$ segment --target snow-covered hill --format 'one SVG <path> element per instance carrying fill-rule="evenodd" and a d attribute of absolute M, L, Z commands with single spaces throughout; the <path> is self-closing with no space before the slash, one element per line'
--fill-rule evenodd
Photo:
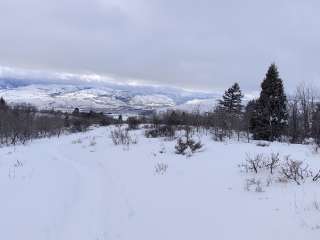
<path fill-rule="evenodd" d="M 4 97 L 10 104 L 23 103 L 29 103 L 41 109 L 49 109 L 53 108 L 65 111 L 71 111 L 76 107 L 85 110 L 93 110 L 107 112 L 135 112 L 163 108 L 174 107 L 198 99 L 202 100 L 212 98 L 217 98 L 219 94 L 188 91 L 181 89 L 165 87 L 143 86 L 132 86 L 128 84 L 106 84 L 97 86 L 91 85 L 92 86 L 78 84 L 72 85 L 46 83 L 48 84 L 31 83 L 27 84 L 24 82 L 12 80 L 0 80 L 0 96 Z"/>

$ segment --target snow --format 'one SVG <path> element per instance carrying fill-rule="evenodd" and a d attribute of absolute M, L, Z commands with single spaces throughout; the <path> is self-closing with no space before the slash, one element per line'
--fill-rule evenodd
<path fill-rule="evenodd" d="M 164 95 L 157 94 L 155 95 L 142 95 L 133 97 L 130 101 L 130 105 L 135 106 L 144 106 L 155 107 L 170 106 L 174 106 L 175 104 L 175 102 L 170 98 Z"/>
<path fill-rule="evenodd" d="M 0 96 L 5 98 L 5 100 L 11 104 L 26 103 L 32 104 L 40 109 L 51 109 L 53 108 L 64 111 L 71 111 L 76 107 L 82 110 L 88 110 L 92 109 L 106 112 L 123 110 L 124 109 L 131 110 L 170 107 L 198 98 L 205 99 L 217 95 L 213 93 L 212 94 L 197 92 L 189 92 L 182 89 L 174 89 L 167 87 L 136 86 L 112 84 L 104 86 L 96 86 L 57 84 L 25 84 L 14 87 L 15 82 L 13 80 L 12 87 L 0 86 Z M 0 80 L 1 83 L 1 75 Z"/>
<path fill-rule="evenodd" d="M 75 239 L 79 240 L 130 239 L 244 239 L 248 240 L 292 239 L 317 239 L 320 233 L 320 212 L 316 204 L 320 199 L 319 183 L 307 182 L 300 186 L 293 183 L 274 183 L 269 187 L 263 186 L 263 192 L 245 191 L 245 183 L 248 176 L 239 169 L 238 164 L 244 162 L 246 154 L 279 152 L 281 156 L 291 155 L 295 159 L 306 161 L 314 169 L 320 169 L 320 155 L 314 152 L 311 146 L 280 143 L 272 143 L 267 147 L 260 147 L 253 143 L 230 141 L 223 143 L 212 141 L 209 136 L 200 136 L 204 145 L 204 150 L 189 157 L 174 154 L 175 141 L 160 139 L 146 139 L 141 129 L 131 133 L 137 135 L 138 143 L 127 148 L 112 145 L 109 127 L 100 127 L 85 133 L 73 134 L 54 138 L 37 140 L 24 146 L 8 147 L 0 148 L 0 239 L 17 240 L 24 239 L 41 240 L 45 239 L 66 240 Z M 159 166 L 168 166 L 158 174 L 156 170 Z"/>
<path fill-rule="evenodd" d="M 200 111 L 201 113 L 208 112 L 212 111 L 216 105 L 218 100 L 219 99 L 213 98 L 215 99 L 194 99 L 187 102 L 183 104 L 179 105 L 174 109 L 177 109 L 183 111 L 191 112 L 194 111 Z"/>
<path fill-rule="evenodd" d="M 116 109 L 126 105 L 124 102 L 116 99 L 112 90 L 105 88 L 104 90 L 87 88 L 68 85 L 29 85 L 27 86 L 22 86 L 17 88 L 5 89 L 0 89 L 0 95 L 5 98 L 5 100 L 12 104 L 23 103 L 29 103 L 41 109 L 51 109 L 52 107 L 64 110 L 72 110 L 76 107 L 83 109 Z"/>

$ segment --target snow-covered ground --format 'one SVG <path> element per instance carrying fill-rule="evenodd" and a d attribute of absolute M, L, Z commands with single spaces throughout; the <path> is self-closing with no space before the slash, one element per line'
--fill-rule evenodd
<path fill-rule="evenodd" d="M 127 149 L 121 146 L 114 146 L 110 138 L 110 128 L 97 128 L 88 132 L 35 141 L 24 146 L 4 147 L 0 149 L 0 239 L 13 240 L 27 239 L 38 240 L 67 240 L 144 239 L 148 240 L 181 239 L 229 239 L 262 240 L 291 239 L 316 239 L 320 234 L 320 196 L 320 183 L 307 182 L 300 186 L 293 183 L 272 183 L 270 187 L 263 186 L 263 192 L 249 191 L 245 189 L 246 179 L 252 177 L 240 171 L 238 164 L 244 162 L 246 154 L 279 152 L 282 157 L 290 154 L 293 158 L 308 162 L 313 169 L 320 169 L 320 156 L 309 146 L 274 143 L 267 147 L 260 147 L 253 143 L 241 143 L 234 141 L 222 143 L 212 141 L 210 137 L 202 136 L 204 149 L 190 157 L 174 154 L 174 142 L 161 139 L 146 139 L 140 130 L 133 132 L 137 137 L 138 144 L 132 145 Z M 168 168 L 161 174 L 156 173 L 155 168 L 158 163 L 167 164 Z"/>

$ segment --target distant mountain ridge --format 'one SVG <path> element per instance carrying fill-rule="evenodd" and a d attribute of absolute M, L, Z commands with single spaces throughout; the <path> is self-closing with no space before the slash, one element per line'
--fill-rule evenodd
<path fill-rule="evenodd" d="M 47 82 L 36 79 L 27 80 L 11 78 L 0 78 L 0 96 L 4 97 L 10 104 L 24 103 L 28 103 L 33 105 L 40 109 L 55 109 L 65 111 L 72 111 L 76 106 L 84 111 L 93 110 L 108 113 L 138 113 L 151 111 L 157 109 L 170 108 L 185 104 L 196 100 L 217 99 L 221 95 L 216 93 L 208 93 L 192 91 L 182 89 L 162 86 L 119 84 L 106 82 L 98 85 L 87 83 L 88 82 L 74 84 Z"/>

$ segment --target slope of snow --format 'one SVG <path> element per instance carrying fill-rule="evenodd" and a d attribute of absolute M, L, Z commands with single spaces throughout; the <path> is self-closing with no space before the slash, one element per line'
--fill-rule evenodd
<path fill-rule="evenodd" d="M 33 84 L 29 85 L 23 85 L 11 87 L 0 87 L 0 96 L 4 97 L 10 104 L 27 103 L 31 104 L 41 109 L 49 109 L 54 108 L 66 111 L 70 111 L 77 107 L 84 110 L 89 110 L 89 109 L 108 112 L 115 111 L 141 109 L 154 109 L 174 106 L 196 98 L 206 98 L 211 95 L 205 93 L 189 92 L 184 90 L 180 90 L 167 88 L 163 88 L 122 85 L 98 86 L 90 86 L 53 84 Z"/>
<path fill-rule="evenodd" d="M 156 107 L 160 107 L 167 106 L 167 107 L 176 105 L 175 104 L 175 102 L 170 98 L 164 95 L 160 95 L 159 94 L 155 95 L 142 95 L 133 97 L 130 101 L 130 104 L 133 106 L 143 106 Z"/>
<path fill-rule="evenodd" d="M 77 107 L 85 109 L 109 109 L 118 108 L 127 105 L 122 101 L 118 100 L 111 94 L 113 94 L 112 90 L 106 89 L 96 89 L 65 85 L 31 85 L 8 89 L 0 89 L 0 95 L 3 97 L 10 103 L 29 103 L 41 109 L 46 109 L 54 107 L 58 109 L 71 110 Z"/>
<path fill-rule="evenodd" d="M 206 112 L 212 111 L 214 107 L 215 107 L 217 103 L 217 99 L 195 99 L 191 100 L 186 102 L 186 103 L 179 105 L 173 108 L 183 111 L 189 111 L 187 112 L 198 111 L 198 109 L 201 113 Z"/>
<path fill-rule="evenodd" d="M 279 152 L 281 156 L 290 155 L 296 159 L 305 160 L 314 168 L 320 167 L 320 157 L 308 146 L 274 143 L 269 147 L 262 148 L 252 144 L 233 142 L 222 143 L 214 142 L 207 137 L 201 136 L 206 149 L 189 158 L 174 154 L 174 142 L 144 138 L 141 131 L 134 132 L 138 139 L 138 144 L 127 149 L 120 146 L 113 146 L 109 136 L 110 128 L 98 128 L 89 132 L 34 141 L 25 146 L 7 147 L 0 148 L 0 239 L 65 240 L 75 239 L 79 240 L 130 239 L 177 240 L 212 239 L 283 240 L 317 239 L 320 233 L 320 212 L 314 203 L 320 200 L 320 191 L 317 183 L 309 183 L 299 186 L 291 183 L 285 184 L 278 183 L 261 193 L 244 191 L 245 176 L 239 170 L 238 165 L 245 159 L 246 153 L 262 153 Z M 163 175 L 156 174 L 155 167 L 158 162 L 168 164 L 168 169 Z"/>

